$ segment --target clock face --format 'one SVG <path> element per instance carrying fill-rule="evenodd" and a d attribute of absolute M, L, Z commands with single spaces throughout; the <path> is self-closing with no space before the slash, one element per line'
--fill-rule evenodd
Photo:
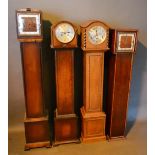
<path fill-rule="evenodd" d="M 63 23 L 59 24 L 56 28 L 55 33 L 56 37 L 60 42 L 64 43 L 68 43 L 72 41 L 75 35 L 75 33 L 74 29 L 72 25 L 68 23 Z"/>
<path fill-rule="evenodd" d="M 40 14 L 27 14 L 17 13 L 17 17 L 18 31 L 18 35 L 21 36 L 37 36 L 41 35 L 40 22 Z"/>
<path fill-rule="evenodd" d="M 135 43 L 135 33 L 118 33 L 118 41 L 117 45 L 118 43 L 117 47 L 119 47 L 117 49 L 121 51 L 131 51 L 129 50 L 134 51 Z"/>
<path fill-rule="evenodd" d="M 96 45 L 100 44 L 104 42 L 106 38 L 106 29 L 105 29 L 101 26 L 95 26 L 91 28 L 88 32 L 88 37 L 91 43 Z"/>

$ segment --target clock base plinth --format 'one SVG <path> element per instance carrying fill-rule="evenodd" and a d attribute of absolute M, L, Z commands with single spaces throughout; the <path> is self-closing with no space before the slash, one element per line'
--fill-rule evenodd
<path fill-rule="evenodd" d="M 55 130 L 54 128 L 55 137 L 53 145 L 55 146 L 57 145 L 69 143 L 79 143 L 80 141 L 79 136 L 78 121 L 78 117 L 74 114 L 58 115 L 56 113 L 54 120 L 54 124 Z"/>
<path fill-rule="evenodd" d="M 82 122 L 82 126 L 81 141 L 84 142 L 90 142 L 102 140 L 106 140 L 105 131 L 105 124 L 106 116 L 104 112 L 90 112 L 92 113 L 85 112 L 85 110 L 83 106 L 80 110 L 81 110 Z"/>
<path fill-rule="evenodd" d="M 94 142 L 99 141 L 105 141 L 106 140 L 106 136 L 102 136 L 96 137 L 98 136 L 94 137 L 88 137 L 90 138 L 86 137 L 83 137 L 85 136 L 81 135 L 81 141 L 84 143 Z"/>
<path fill-rule="evenodd" d="M 81 143 L 80 138 L 78 139 L 72 140 L 58 141 L 53 142 L 53 145 L 54 147 L 65 144 L 74 143 L 78 144 Z"/>
<path fill-rule="evenodd" d="M 41 148 L 42 147 L 51 148 L 52 146 L 50 142 L 51 141 L 46 141 L 44 142 L 40 142 L 30 143 L 26 143 L 25 145 L 25 149 L 23 150 L 27 151 L 34 148 Z"/>
<path fill-rule="evenodd" d="M 125 140 L 128 139 L 124 136 L 112 137 L 111 138 L 108 134 L 107 136 L 107 140 L 110 141 L 114 141 Z"/>
<path fill-rule="evenodd" d="M 47 148 L 51 147 L 50 139 L 49 128 L 48 118 L 46 115 L 45 117 L 33 118 L 25 118 L 24 122 L 25 130 L 25 135 L 26 139 L 25 150 L 28 150 L 34 148 L 43 147 L 47 147 Z"/>

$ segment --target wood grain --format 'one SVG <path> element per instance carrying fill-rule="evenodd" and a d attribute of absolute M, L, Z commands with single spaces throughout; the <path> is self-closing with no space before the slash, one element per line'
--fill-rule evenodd
<path fill-rule="evenodd" d="M 43 116 L 44 112 L 43 99 L 42 85 L 41 60 L 41 56 L 40 52 L 41 48 L 40 47 L 40 43 L 35 43 L 31 42 L 33 43 L 22 43 L 21 46 L 23 70 L 24 86 L 25 90 L 25 94 L 26 110 L 27 117 L 39 117 Z"/>
<path fill-rule="evenodd" d="M 55 120 L 55 143 L 60 142 L 71 141 L 75 140 L 75 141 L 79 138 L 78 127 L 78 117 L 77 119 L 76 115 L 71 116 L 69 115 L 63 115 L 59 118 L 60 117 L 57 117 L 53 120 Z"/>
<path fill-rule="evenodd" d="M 109 66 L 111 66 L 109 69 L 109 83 L 108 81 L 109 87 L 108 93 L 107 108 L 107 134 L 111 137 L 117 137 L 124 136 L 125 133 L 127 112 L 128 102 L 129 95 L 130 89 L 131 75 L 132 67 L 132 63 L 133 55 L 129 53 L 125 54 L 123 54 L 111 55 L 109 63 Z"/>
<path fill-rule="evenodd" d="M 26 143 L 30 143 L 43 142 L 50 141 L 49 128 L 48 122 L 48 118 L 46 118 L 43 120 L 42 121 L 42 117 L 39 121 L 39 118 L 37 121 L 32 119 L 33 120 L 27 120 L 27 118 L 24 122 L 25 126 L 25 131 Z"/>
<path fill-rule="evenodd" d="M 103 77 L 104 55 L 103 53 L 99 53 L 95 52 L 96 53 L 90 53 L 84 54 L 84 62 L 85 66 L 84 71 L 84 106 L 86 111 L 88 112 L 92 112 L 101 111 L 102 109 L 102 105 L 103 87 Z"/>
<path fill-rule="evenodd" d="M 56 82 L 57 102 L 57 108 L 58 114 L 62 115 L 65 114 L 69 114 L 74 113 L 74 51 L 72 50 L 65 49 L 63 50 L 57 50 L 55 51 L 56 67 Z"/>

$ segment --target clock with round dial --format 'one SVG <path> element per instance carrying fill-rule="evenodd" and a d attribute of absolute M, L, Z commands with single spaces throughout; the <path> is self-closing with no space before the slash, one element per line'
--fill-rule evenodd
<path fill-rule="evenodd" d="M 55 29 L 55 35 L 58 41 L 60 41 L 62 43 L 68 43 L 72 41 L 75 35 L 75 31 L 72 25 L 68 23 L 60 23 L 60 25 L 59 23 Z"/>
<path fill-rule="evenodd" d="M 92 44 L 98 45 L 96 44 L 100 44 L 104 42 L 106 38 L 106 29 L 105 29 L 101 26 L 95 26 L 91 28 L 90 29 L 88 32 L 89 40 Z"/>
<path fill-rule="evenodd" d="M 99 51 L 97 50 L 105 51 L 109 50 L 109 26 L 108 26 L 104 23 L 100 21 L 92 20 L 94 21 L 88 21 L 80 25 L 81 37 L 81 47 L 83 50 L 84 51 Z"/>

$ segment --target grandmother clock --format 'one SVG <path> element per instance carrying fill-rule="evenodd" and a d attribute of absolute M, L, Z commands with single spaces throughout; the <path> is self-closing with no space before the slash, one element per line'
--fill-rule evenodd
<path fill-rule="evenodd" d="M 47 114 L 46 114 L 43 101 L 42 75 L 41 56 L 41 52 L 42 32 L 41 15 L 41 11 L 33 9 L 28 8 L 26 9 L 21 9 L 16 11 L 17 31 L 17 35 L 19 43 L 20 41 L 23 72 L 24 87 L 26 112 L 24 123 L 25 127 L 25 135 L 26 139 L 25 150 L 38 147 L 50 147 L 50 142 L 49 127 Z"/>
<path fill-rule="evenodd" d="M 127 115 L 128 100 L 130 91 L 130 86 L 132 67 L 133 60 L 133 56 L 136 50 L 137 40 L 137 30 L 126 30 L 120 29 L 118 30 L 111 30 L 111 35 L 110 35 L 112 40 L 111 47 L 111 54 L 110 52 L 108 63 L 109 67 L 108 72 L 109 70 L 108 77 L 108 89 L 107 106 L 107 110 L 106 115 L 107 113 L 106 128 L 106 133 L 109 139 L 124 138 L 125 136 L 126 121 Z"/>
<path fill-rule="evenodd" d="M 55 53 L 56 81 L 56 92 L 57 106 L 55 111 L 54 126 L 55 137 L 54 141 L 54 145 L 62 144 L 64 143 L 79 142 L 78 127 L 78 118 L 75 113 L 74 104 L 74 50 L 77 46 L 77 28 L 71 23 L 67 21 L 61 21 L 54 26 L 52 27 L 51 34 L 52 37 L 51 41 L 51 47 L 55 49 Z"/>
<path fill-rule="evenodd" d="M 104 52 L 110 49 L 108 47 L 109 31 L 109 27 L 105 24 L 99 21 L 90 21 L 80 26 L 82 27 L 81 28 L 81 47 L 83 51 L 83 66 L 84 64 L 83 73 L 83 101 L 84 105 L 81 109 L 82 121 L 82 127 L 81 140 L 84 142 L 98 140 L 104 140 L 105 138 L 105 126 L 106 114 L 102 111 L 103 97 L 103 91 L 104 59 Z"/>

